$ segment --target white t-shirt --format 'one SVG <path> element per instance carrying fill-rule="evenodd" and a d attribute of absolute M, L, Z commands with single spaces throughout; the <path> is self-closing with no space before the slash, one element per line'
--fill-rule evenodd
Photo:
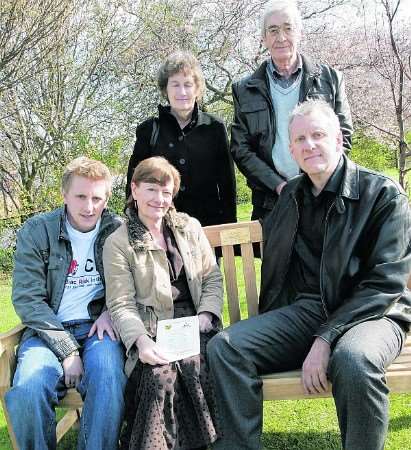
<path fill-rule="evenodd" d="M 63 296 L 57 314 L 58 319 L 62 322 L 72 320 L 90 319 L 87 307 L 91 300 L 95 298 L 100 294 L 103 295 L 104 289 L 101 278 L 95 263 L 94 246 L 100 225 L 100 219 L 97 223 L 95 228 L 89 232 L 83 233 L 73 228 L 66 219 L 66 227 L 71 243 L 73 258 L 68 271 Z"/>

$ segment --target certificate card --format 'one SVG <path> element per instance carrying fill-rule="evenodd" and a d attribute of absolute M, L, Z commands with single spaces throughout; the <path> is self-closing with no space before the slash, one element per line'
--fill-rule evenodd
<path fill-rule="evenodd" d="M 175 319 L 161 320 L 157 322 L 157 335 L 156 342 L 158 346 L 170 362 L 200 354 L 200 337 L 198 316 L 190 316 Z"/>

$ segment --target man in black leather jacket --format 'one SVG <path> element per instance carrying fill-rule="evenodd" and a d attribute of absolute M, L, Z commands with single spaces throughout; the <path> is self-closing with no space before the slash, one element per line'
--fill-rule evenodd
<path fill-rule="evenodd" d="M 330 105 L 338 116 L 343 137 L 345 150 L 348 154 L 351 147 L 352 122 L 342 74 L 329 66 L 313 62 L 309 58 L 298 53 L 298 47 L 301 37 L 301 15 L 293 3 L 277 1 L 269 3 L 263 15 L 262 26 L 262 39 L 270 54 L 270 58 L 266 61 L 251 75 L 233 84 L 234 118 L 231 135 L 231 153 L 239 169 L 245 176 L 252 191 L 253 219 L 263 218 L 273 207 L 278 195 L 288 180 L 299 173 L 298 165 L 289 157 L 287 127 L 289 114 L 298 103 L 308 99 L 322 99 Z"/>
<path fill-rule="evenodd" d="M 411 319 L 411 297 L 407 282 L 411 267 L 411 217 L 407 196 L 397 184 L 386 177 L 356 165 L 343 154 L 343 139 L 337 116 L 324 101 L 310 100 L 299 105 L 290 116 L 290 153 L 304 174 L 289 181 L 282 191 L 273 210 L 266 218 L 263 225 L 264 255 L 262 264 L 259 315 L 231 326 L 210 341 L 208 348 L 210 367 L 215 376 L 217 400 L 222 420 L 223 438 L 216 442 L 215 449 L 259 449 L 262 423 L 262 397 L 260 375 L 302 367 L 302 383 L 306 394 L 324 393 L 331 382 L 340 426 L 343 448 L 351 450 L 383 450 L 388 423 L 388 389 L 384 377 L 385 369 L 401 351 Z"/>

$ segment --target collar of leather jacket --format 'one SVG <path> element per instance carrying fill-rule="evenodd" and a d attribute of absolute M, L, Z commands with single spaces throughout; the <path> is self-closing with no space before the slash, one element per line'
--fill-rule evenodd
<path fill-rule="evenodd" d="M 267 90 L 266 69 L 269 60 L 265 60 L 253 74 L 249 78 L 246 84 L 247 87 L 259 87 L 263 86 Z M 311 58 L 301 55 L 302 60 L 303 72 L 303 76 L 306 78 L 314 77 L 313 78 L 317 77 L 321 74 L 321 70 L 320 66 L 312 61 Z"/>
<path fill-rule="evenodd" d="M 345 154 L 341 154 L 344 159 L 344 174 L 336 198 L 336 209 L 341 214 L 345 212 L 345 207 L 343 197 L 352 200 L 359 200 L 359 192 L 360 188 L 359 183 L 359 170 L 356 164 L 351 161 Z M 290 195 L 295 196 L 296 192 L 299 188 L 303 178 L 307 176 L 306 173 L 295 177 L 288 182 Z"/>

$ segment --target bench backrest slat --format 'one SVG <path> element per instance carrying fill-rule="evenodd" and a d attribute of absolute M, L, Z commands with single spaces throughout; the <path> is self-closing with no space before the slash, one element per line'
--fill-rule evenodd
<path fill-rule="evenodd" d="M 241 251 L 243 266 L 243 273 L 245 285 L 246 299 L 247 297 L 248 317 L 254 316 L 258 314 L 258 296 L 256 282 L 256 276 L 254 260 L 254 254 L 252 244 L 248 243 L 249 244 L 241 244 Z"/>
<path fill-rule="evenodd" d="M 227 292 L 228 306 L 229 315 L 231 324 L 241 320 L 240 308 L 239 301 L 238 290 L 238 286 L 235 262 L 234 251 L 232 246 L 226 245 L 222 247 L 222 254 L 224 262 L 225 287 Z"/>
<path fill-rule="evenodd" d="M 244 284 L 244 288 L 248 313 L 248 317 L 258 314 L 258 294 L 253 247 L 253 243 L 257 245 L 262 249 L 262 232 L 260 223 L 257 221 L 250 221 L 233 224 L 226 224 L 204 227 L 206 235 L 213 249 L 221 246 L 222 250 L 224 272 L 230 322 L 231 324 L 241 320 L 240 302 L 238 286 Z M 235 263 L 234 248 L 235 244 L 241 252 L 242 264 L 243 268 L 242 272 L 237 270 Z M 242 277 L 245 283 L 239 283 L 238 277 Z"/>

